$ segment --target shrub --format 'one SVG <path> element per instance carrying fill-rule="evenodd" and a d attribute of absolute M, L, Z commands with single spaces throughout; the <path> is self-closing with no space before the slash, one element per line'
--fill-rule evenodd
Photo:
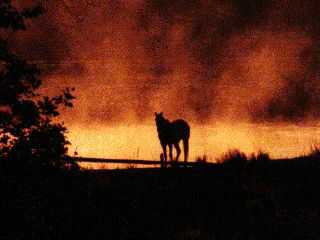
<path fill-rule="evenodd" d="M 257 161 L 262 162 L 269 161 L 270 159 L 270 157 L 268 153 L 263 151 L 260 151 L 256 154 L 258 155 L 252 154 L 252 155 L 249 160 L 252 161 Z"/>
<path fill-rule="evenodd" d="M 313 144 L 310 148 L 310 153 L 306 156 L 309 157 L 319 159 L 320 159 L 320 146 L 316 144 Z"/>
<path fill-rule="evenodd" d="M 222 158 L 217 159 L 217 162 L 222 164 L 233 165 L 240 165 L 244 164 L 248 160 L 246 154 L 242 152 L 237 149 L 232 149 L 234 150 L 230 150 L 221 157 Z"/>

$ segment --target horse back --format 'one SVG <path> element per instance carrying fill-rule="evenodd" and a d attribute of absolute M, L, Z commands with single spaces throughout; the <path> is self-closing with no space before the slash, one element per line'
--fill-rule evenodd
<path fill-rule="evenodd" d="M 184 120 L 182 119 L 178 119 L 174 121 L 171 124 L 172 129 L 171 129 L 174 134 L 178 139 L 176 140 L 187 139 L 188 139 L 190 135 L 190 127 L 188 123 Z"/>
<path fill-rule="evenodd" d="M 160 141 L 162 145 L 179 143 L 180 140 L 188 140 L 190 135 L 190 128 L 187 122 L 181 119 L 177 119 L 177 120 L 170 122 L 169 122 L 163 127 L 158 127 L 158 134 Z"/>

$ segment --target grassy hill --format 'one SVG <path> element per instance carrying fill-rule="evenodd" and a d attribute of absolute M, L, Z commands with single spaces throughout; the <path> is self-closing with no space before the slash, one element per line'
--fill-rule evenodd
<path fill-rule="evenodd" d="M 320 182 L 320 161 L 316 158 L 307 157 L 294 160 L 270 161 L 258 161 L 232 162 L 210 166 L 201 165 L 190 168 L 144 169 L 111 170 L 70 172 L 48 170 L 39 172 L 25 171 L 2 176 L 1 218 L 6 221 L 0 231 L 0 239 L 63 239 L 70 238 L 93 239 L 249 239 L 320 239 L 320 230 L 318 226 L 320 219 L 320 196 L 319 192 Z"/>

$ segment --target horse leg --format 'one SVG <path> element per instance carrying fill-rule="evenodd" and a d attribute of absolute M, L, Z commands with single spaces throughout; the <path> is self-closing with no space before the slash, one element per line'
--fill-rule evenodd
<path fill-rule="evenodd" d="M 172 163 L 173 158 L 172 153 L 172 144 L 169 144 L 169 154 L 170 160 Z"/>
<path fill-rule="evenodd" d="M 184 152 L 184 162 L 187 162 L 188 158 L 189 146 L 189 138 L 185 138 L 184 140 L 183 138 Z"/>
<path fill-rule="evenodd" d="M 162 152 L 160 155 L 160 167 L 162 168 L 166 167 L 164 165 L 164 155 Z"/>
<path fill-rule="evenodd" d="M 176 149 L 177 154 L 176 157 L 175 161 L 178 161 L 178 159 L 180 155 L 181 151 L 179 144 L 180 143 L 175 143 L 174 145 Z"/>
<path fill-rule="evenodd" d="M 163 154 L 164 162 L 168 161 L 167 160 L 167 155 L 166 146 L 164 143 L 162 146 L 163 152 Z"/>

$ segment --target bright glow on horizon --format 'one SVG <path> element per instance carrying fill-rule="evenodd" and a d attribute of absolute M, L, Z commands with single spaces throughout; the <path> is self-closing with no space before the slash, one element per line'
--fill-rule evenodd
<path fill-rule="evenodd" d="M 193 161 L 200 156 L 207 155 L 207 159 L 212 162 L 230 149 L 238 149 L 248 154 L 256 152 L 260 150 L 268 152 L 272 158 L 289 158 L 294 157 L 308 153 L 313 145 L 319 143 L 320 137 L 320 128 L 313 126 L 279 125 L 238 124 L 219 124 L 202 126 L 191 124 L 190 151 L 189 160 Z M 139 125 L 97 126 L 83 127 L 75 125 L 69 127 L 69 131 L 68 138 L 72 144 L 69 148 L 69 154 L 72 155 L 76 149 L 79 156 L 86 157 L 126 159 L 138 159 L 159 160 L 161 149 L 156 130 L 155 125 L 149 124 L 142 124 Z M 183 152 L 179 159 L 183 160 Z"/>

